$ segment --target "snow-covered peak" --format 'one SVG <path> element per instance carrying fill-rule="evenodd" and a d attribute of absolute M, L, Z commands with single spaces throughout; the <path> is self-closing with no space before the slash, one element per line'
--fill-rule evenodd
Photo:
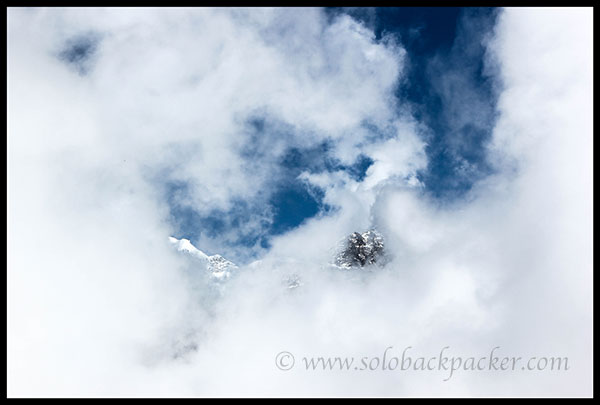
<path fill-rule="evenodd" d="M 181 238 L 183 239 L 178 239 L 173 237 L 169 237 L 169 241 L 174 245 L 175 245 L 178 251 L 183 251 L 188 253 L 200 259 L 207 260 L 209 259 L 209 256 L 205 254 L 205 253 L 198 249 L 187 239 Z"/>
<path fill-rule="evenodd" d="M 226 279 L 231 276 L 231 271 L 238 268 L 234 263 L 217 254 L 210 256 L 198 249 L 187 239 L 178 239 L 174 237 L 169 237 L 169 241 L 176 247 L 179 252 L 184 252 L 195 259 L 197 259 L 204 268 L 210 273 L 213 278 L 220 280 Z"/>

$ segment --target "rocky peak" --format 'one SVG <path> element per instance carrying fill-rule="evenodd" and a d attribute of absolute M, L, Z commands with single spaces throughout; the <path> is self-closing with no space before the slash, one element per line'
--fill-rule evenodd
<path fill-rule="evenodd" d="M 376 230 L 370 230 L 362 233 L 355 232 L 348 236 L 343 244 L 336 258 L 336 265 L 343 268 L 362 267 L 382 262 L 384 255 L 384 243 L 383 238 Z"/>

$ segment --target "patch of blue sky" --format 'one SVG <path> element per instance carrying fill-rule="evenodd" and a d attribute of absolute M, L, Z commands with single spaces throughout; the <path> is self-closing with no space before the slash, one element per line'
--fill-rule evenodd
<path fill-rule="evenodd" d="M 324 192 L 317 187 L 313 187 L 297 179 L 288 183 L 279 185 L 269 200 L 269 204 L 272 208 L 274 213 L 273 220 L 270 226 L 269 235 L 278 235 L 286 232 L 300 225 L 306 220 L 320 213 L 325 214 L 331 211 L 332 207 L 323 203 Z"/>
<path fill-rule="evenodd" d="M 302 147 L 296 146 L 287 147 L 272 163 L 274 170 L 270 175 L 271 181 L 254 197 L 247 200 L 234 199 L 227 210 L 218 209 L 202 214 L 192 206 L 181 202 L 189 200 L 189 188 L 186 182 L 165 180 L 165 193 L 170 211 L 171 221 L 177 233 L 173 236 L 187 238 L 195 241 L 204 236 L 218 240 L 219 244 L 227 251 L 228 247 L 268 248 L 272 237 L 286 232 L 297 227 L 307 220 L 318 215 L 326 215 L 335 212 L 335 208 L 324 203 L 324 191 L 298 178 L 301 173 L 306 172 L 314 173 L 344 171 L 357 181 L 362 181 L 373 160 L 361 154 L 352 165 L 344 165 L 332 155 L 332 141 L 326 141 L 313 146 Z M 241 155 L 250 167 L 257 160 L 273 159 L 263 141 L 273 139 L 283 127 L 270 125 L 266 121 L 252 118 L 249 124 L 253 132 L 248 138 L 249 142 Z M 232 250 L 231 255 L 240 255 Z"/>
<path fill-rule="evenodd" d="M 58 54 L 58 58 L 76 71 L 81 75 L 87 74 L 90 70 L 100 42 L 100 35 L 93 32 L 87 32 L 68 39 L 63 45 Z"/>
<path fill-rule="evenodd" d="M 374 162 L 371 158 L 361 153 L 352 164 L 348 165 L 342 164 L 339 159 L 335 158 L 331 153 L 333 149 L 333 141 L 326 141 L 313 147 L 303 148 L 293 147 L 288 149 L 280 161 L 280 165 L 283 170 L 289 171 L 288 177 L 296 177 L 305 171 L 312 173 L 321 173 L 325 171 L 329 172 L 344 171 L 352 178 L 357 181 L 362 181 L 366 175 L 367 170 Z"/>
<path fill-rule="evenodd" d="M 269 248 L 268 232 L 271 214 L 258 200 L 250 201 L 235 198 L 228 209 L 214 209 L 205 214 L 193 206 L 182 202 L 186 200 L 189 190 L 188 183 L 177 181 L 167 181 L 164 185 L 164 191 L 168 204 L 171 224 L 173 225 L 175 237 L 189 239 L 195 244 L 203 237 L 214 239 L 222 249 L 217 252 L 204 251 L 208 254 L 220 253 L 234 259 L 245 259 L 244 254 L 240 254 L 240 250 L 248 250 L 254 247 Z M 247 226 L 251 221 L 259 222 L 252 227 Z"/>

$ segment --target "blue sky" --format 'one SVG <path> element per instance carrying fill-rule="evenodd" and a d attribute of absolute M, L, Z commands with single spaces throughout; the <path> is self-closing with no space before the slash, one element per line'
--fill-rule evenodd
<path fill-rule="evenodd" d="M 394 92 L 399 109 L 406 110 L 427 129 L 420 134 L 426 144 L 427 167 L 418 171 L 417 177 L 424 186 L 423 193 L 438 204 L 452 204 L 464 198 L 474 183 L 491 173 L 484 149 L 494 126 L 496 97 L 493 80 L 485 68 L 484 40 L 493 30 L 497 13 L 496 9 L 425 8 L 337 9 L 332 8 L 325 11 L 331 22 L 346 13 L 374 31 L 376 42 L 390 35 L 406 50 L 407 60 L 404 74 Z M 271 170 L 274 181 L 250 199 L 235 199 L 229 208 L 200 212 L 194 206 L 177 204 L 188 189 L 184 181 L 166 184 L 165 191 L 175 229 L 175 236 L 188 238 L 195 242 L 203 235 L 220 241 L 216 245 L 226 254 L 239 258 L 248 255 L 253 247 L 269 248 L 272 237 L 290 231 L 311 217 L 333 214 L 337 208 L 323 202 L 324 191 L 297 179 L 301 172 L 319 173 L 342 170 L 361 182 L 374 159 L 362 153 L 351 164 L 341 164 L 330 152 L 333 141 L 325 141 L 316 145 L 303 146 L 290 143 Z M 247 117 L 248 141 L 240 150 L 241 157 L 248 161 L 265 159 L 274 138 L 287 139 L 298 135 L 292 126 L 273 125 L 268 116 Z M 257 214 L 262 217 L 261 224 L 247 230 L 242 226 Z M 226 238 L 221 235 L 236 230 L 235 236 Z M 371 135 L 377 137 L 377 126 Z M 76 64 L 82 58 L 74 58 Z"/>

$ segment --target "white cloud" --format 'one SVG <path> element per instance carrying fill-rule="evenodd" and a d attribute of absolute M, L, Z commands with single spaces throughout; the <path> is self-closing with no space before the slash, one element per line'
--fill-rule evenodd
<path fill-rule="evenodd" d="M 489 152 L 499 172 L 476 187 L 469 201 L 452 207 L 436 207 L 405 181 L 426 163 L 417 123 L 396 113 L 392 93 L 408 54 L 389 40 L 377 44 L 369 30 L 345 16 L 329 25 L 320 10 L 233 10 L 9 9 L 9 132 L 8 389 L 11 396 L 132 395 L 195 396 L 230 395 L 591 395 L 591 275 L 592 16 L 590 10 L 510 9 L 503 11 L 488 50 L 504 84 L 498 106 L 500 116 Z M 335 214 L 315 218 L 273 241 L 273 247 L 258 263 L 242 269 L 220 298 L 190 272 L 189 265 L 170 248 L 167 207 L 151 178 L 163 168 L 192 185 L 191 203 L 199 210 L 226 206 L 235 197 L 247 198 L 269 183 L 275 160 L 287 146 L 311 146 L 330 138 L 339 140 L 333 154 L 347 164 L 362 151 L 376 161 L 361 184 L 341 172 L 301 176 L 326 190 L 325 202 L 341 207 Z M 280 371 L 273 365 L 276 353 L 283 350 L 305 355 L 375 356 L 391 345 L 398 349 L 411 345 L 422 355 L 434 354 L 445 346 L 470 355 L 483 355 L 499 344 L 508 355 L 568 355 L 573 369 L 567 373 L 458 373 L 448 382 L 446 373 L 324 372 Z M 362 279 L 328 270 L 326 264 L 337 241 L 351 231 L 362 231 L 374 224 L 383 232 L 394 259 L 385 270 Z M 247 140 L 246 118 L 262 114 L 295 130 L 289 137 L 273 135 L 273 149 L 249 173 L 238 153 Z M 91 30 L 102 34 L 98 57 L 87 76 L 78 76 L 54 56 L 66 39 Z M 397 128 L 392 139 L 369 145 L 362 122 Z M 292 272 L 302 276 L 303 287 L 288 292 L 282 280 Z M 198 349 L 174 360 L 173 352 L 192 343 Z"/>

